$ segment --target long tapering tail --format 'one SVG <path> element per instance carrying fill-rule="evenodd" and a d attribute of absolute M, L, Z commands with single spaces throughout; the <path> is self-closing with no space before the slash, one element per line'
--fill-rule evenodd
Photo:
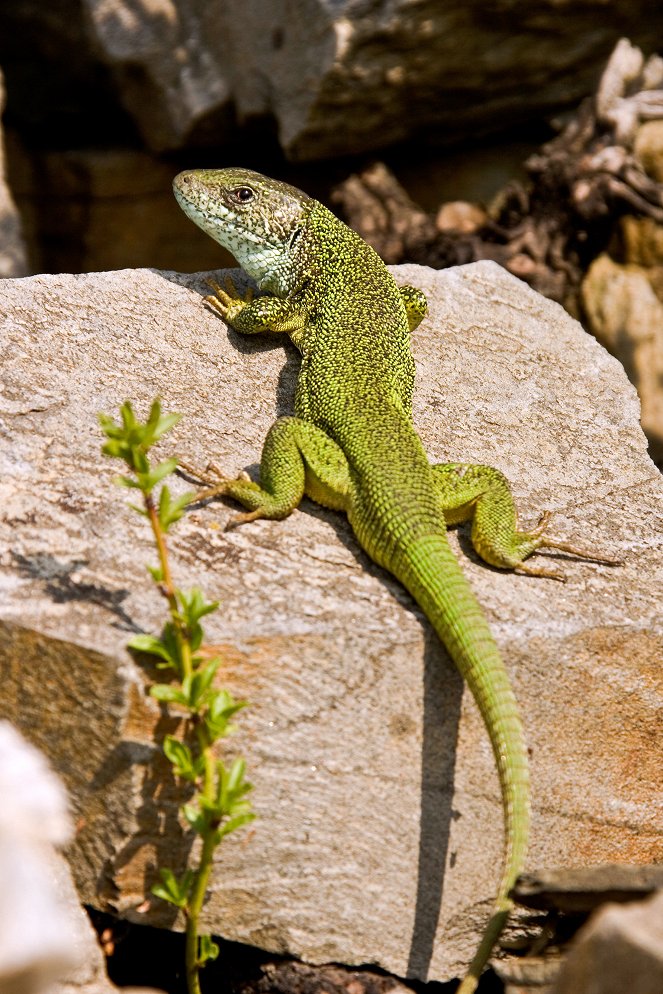
<path fill-rule="evenodd" d="M 391 566 L 393 572 L 420 604 L 468 685 L 481 712 L 494 752 L 502 793 L 505 829 L 505 848 L 504 867 L 494 911 L 478 949 L 456 994 L 473 994 L 479 977 L 506 922 L 512 903 L 508 895 L 524 863 L 528 842 L 530 817 L 528 760 L 518 706 L 499 650 L 490 631 L 486 618 L 444 535 L 440 534 L 416 540 L 403 550 Z"/>

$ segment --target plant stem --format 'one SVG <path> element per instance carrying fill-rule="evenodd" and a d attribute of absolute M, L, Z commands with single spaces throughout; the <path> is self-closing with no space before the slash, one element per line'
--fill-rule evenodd
<path fill-rule="evenodd" d="M 159 519 L 157 510 L 151 494 L 144 492 L 144 501 L 148 516 L 151 525 L 157 548 L 162 575 L 162 584 L 172 612 L 178 612 L 178 607 L 170 569 L 165 538 Z"/>
<path fill-rule="evenodd" d="M 211 827 L 204 837 L 200 861 L 187 910 L 186 939 L 186 969 L 187 983 L 189 994 L 201 994 L 199 974 L 198 951 L 198 925 L 210 874 L 215 843 L 215 830 Z"/>
<path fill-rule="evenodd" d="M 161 586 L 169 606 L 169 610 L 174 627 L 182 667 L 181 680 L 192 675 L 191 647 L 181 619 L 176 593 L 171 573 L 165 536 L 160 523 L 157 509 L 150 493 L 144 493 L 144 503 L 153 533 L 158 554 L 162 577 Z"/>

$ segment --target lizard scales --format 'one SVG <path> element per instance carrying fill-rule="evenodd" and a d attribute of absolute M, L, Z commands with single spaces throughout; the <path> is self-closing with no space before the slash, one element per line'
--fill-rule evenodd
<path fill-rule="evenodd" d="M 479 554 L 492 565 L 537 575 L 560 576 L 522 562 L 540 545 L 579 551 L 544 538 L 545 517 L 532 532 L 518 532 L 512 497 L 503 475 L 490 467 L 456 464 L 431 466 L 411 420 L 414 369 L 409 334 L 424 317 L 427 305 L 422 292 L 410 287 L 399 288 L 376 252 L 321 204 L 295 188 L 241 168 L 181 172 L 174 181 L 175 196 L 186 215 L 231 252 L 264 294 L 239 296 L 232 285 L 205 299 L 238 332 L 287 332 L 303 356 L 295 400 L 295 417 L 280 418 L 269 432 L 263 450 L 260 481 L 217 479 L 200 497 L 224 494 L 239 500 L 248 510 L 235 521 L 286 517 L 305 494 L 323 505 L 346 512 L 359 542 L 373 560 L 396 576 L 419 603 L 469 686 L 481 712 L 494 751 L 502 793 L 505 828 L 505 860 L 494 912 L 459 992 L 471 994 L 512 906 L 508 895 L 525 860 L 529 828 L 529 785 L 527 755 L 517 703 L 502 659 L 480 606 L 446 539 L 446 524 L 473 518 L 472 539 Z"/>

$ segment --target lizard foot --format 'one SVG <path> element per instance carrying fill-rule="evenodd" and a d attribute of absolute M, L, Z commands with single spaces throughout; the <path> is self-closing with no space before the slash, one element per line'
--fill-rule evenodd
<path fill-rule="evenodd" d="M 200 483 L 208 485 L 196 493 L 194 502 L 198 502 L 226 494 L 229 486 L 234 481 L 223 473 L 214 462 L 209 462 L 203 472 L 183 461 L 178 460 L 178 470 Z M 250 481 L 250 477 L 243 470 L 236 479 L 243 481 Z"/>
<path fill-rule="evenodd" d="M 530 564 L 521 563 L 513 568 L 513 572 L 529 576 L 542 577 L 552 579 L 562 582 L 567 582 L 567 578 L 562 572 L 555 570 L 550 570 L 543 567 L 534 566 Z"/>
<path fill-rule="evenodd" d="M 547 537 L 544 534 L 553 512 L 545 511 L 538 524 L 531 534 L 540 537 L 538 548 L 548 548 L 567 553 L 589 561 L 611 566 L 624 566 L 624 560 L 598 554 L 594 551 L 587 548 L 579 547 L 572 544 Z"/>
<path fill-rule="evenodd" d="M 209 309 L 218 315 L 228 324 L 232 324 L 244 308 L 254 300 L 254 292 L 251 287 L 247 288 L 244 294 L 240 294 L 230 277 L 226 277 L 226 289 L 222 288 L 213 278 L 206 281 L 213 290 L 215 294 L 207 295 L 204 300 Z"/>
<path fill-rule="evenodd" d="M 263 511 L 261 507 L 252 511 L 241 513 L 229 519 L 224 528 L 224 531 L 230 531 L 235 529 L 245 523 L 253 521 L 263 516 Z"/>
<path fill-rule="evenodd" d="M 541 541 L 539 548 L 548 548 L 568 553 L 578 557 L 589 561 L 611 566 L 624 566 L 624 560 L 597 554 L 592 550 L 576 546 L 572 544 L 551 539 L 544 537 Z"/>
<path fill-rule="evenodd" d="M 536 527 L 528 533 L 528 537 L 537 539 L 535 551 L 546 548 L 570 554 L 585 560 L 611 566 L 623 566 L 625 561 L 610 557 L 599 555 L 591 550 L 582 548 L 569 543 L 546 537 L 544 533 L 552 516 L 552 512 L 546 511 L 541 517 Z M 530 565 L 520 562 L 513 571 L 528 575 L 551 578 L 566 583 L 566 576 L 558 571 Z"/>

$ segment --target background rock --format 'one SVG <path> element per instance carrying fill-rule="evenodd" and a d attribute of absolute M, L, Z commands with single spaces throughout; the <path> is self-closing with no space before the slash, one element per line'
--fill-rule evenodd
<path fill-rule="evenodd" d="M 663 457 L 663 347 L 663 303 L 655 293 L 646 269 L 633 264 L 621 265 L 604 253 L 593 262 L 582 284 L 582 300 L 589 328 L 604 345 L 621 361 L 630 380 L 637 388 L 642 407 L 641 418 L 643 429 L 649 438 L 652 457 L 660 461 Z"/>
<path fill-rule="evenodd" d="M 660 45 L 663 13 L 644 0 L 625 5 L 612 0 L 575 0 L 560 7 L 558 0 L 542 0 L 535 7 L 523 0 L 499 4 L 478 0 L 468 4 L 392 0 L 387 4 L 368 4 L 350 0 L 244 0 L 135 0 L 59 0 L 45 11 L 24 0 L 17 0 L 0 13 L 0 60 L 10 76 L 15 117 L 41 142 L 53 127 L 55 147 L 121 143 L 112 138 L 122 131 L 125 143 L 139 136 L 150 151 L 221 145 L 234 139 L 237 121 L 256 121 L 262 146 L 274 143 L 274 129 L 288 159 L 309 160 L 359 153 L 403 141 L 443 144 L 536 120 L 591 93 L 602 64 L 622 34 L 649 53 Z"/>
<path fill-rule="evenodd" d="M 0 793 L 4 800 L 0 817 L 0 990 L 5 994 L 74 994 L 110 994 L 117 990 L 108 980 L 102 953 L 89 920 L 80 905 L 68 864 L 56 848 L 70 840 L 72 832 L 66 795 L 62 785 L 39 752 L 26 742 L 6 720 L 0 723 Z"/>
<path fill-rule="evenodd" d="M 574 947 L 563 965 L 553 994 L 622 994 L 625 990 L 633 994 L 658 994 L 663 987 L 663 891 L 647 900 L 631 906 L 609 905 L 597 912 L 578 936 Z"/>
<path fill-rule="evenodd" d="M 122 102 L 135 121 L 148 147 L 157 150 L 179 148 L 190 142 L 198 144 L 203 136 L 206 144 L 217 144 L 232 117 L 230 108 L 232 97 L 227 77 L 229 64 L 234 65 L 233 50 L 224 25 L 224 3 L 186 0 L 85 0 L 84 5 L 95 46 L 112 71 Z M 249 32 L 253 30 L 239 4 L 230 16 L 240 16 Z"/>
<path fill-rule="evenodd" d="M 535 12 L 524 1 L 502 7 L 479 0 L 469 5 L 399 0 L 383 5 L 316 0 L 191 3 L 134 4 L 121 0 L 86 0 L 99 47 L 116 76 L 124 103 L 152 149 L 180 147 L 206 113 L 224 110 L 233 98 L 240 118 L 274 117 L 281 144 L 289 158 L 310 160 L 355 153 L 414 138 L 434 128 L 443 139 L 463 137 L 494 128 L 495 119 L 517 123 L 578 99 L 591 88 L 601 63 L 620 34 L 626 33 L 649 50 L 657 45 L 663 24 L 646 3 L 631 4 L 627 16 L 618 2 L 601 3 L 601 20 L 596 19 L 596 2 L 575 2 L 561 10 L 553 0 L 538 5 Z"/>
<path fill-rule="evenodd" d="M 6 179 L 4 136 L 0 125 L 0 277 L 20 277 L 28 274 L 27 253 L 23 239 L 20 218 Z M 4 80 L 0 71 L 0 116 L 3 112 L 5 101 Z"/>
<path fill-rule="evenodd" d="M 179 586 L 198 584 L 222 605 L 207 629 L 225 657 L 220 678 L 252 704 L 231 747 L 246 754 L 259 818 L 252 833 L 223 842 L 206 912 L 206 926 L 222 935 L 316 962 L 375 963 L 397 974 L 442 979 L 459 975 L 483 927 L 497 885 L 502 817 L 492 755 L 476 708 L 410 598 L 361 553 L 342 517 L 306 503 L 285 522 L 258 522 L 227 534 L 221 530 L 231 512 L 220 503 L 189 513 L 172 534 L 174 569 Z M 234 335 L 201 306 L 202 278 L 129 271 L 9 282 L 3 287 L 2 500 L 2 708 L 46 750 L 73 794 L 79 829 L 70 859 L 82 898 L 145 923 L 172 924 L 169 907 L 146 899 L 158 865 L 182 866 L 189 842 L 178 826 L 176 807 L 182 798 L 156 745 L 174 724 L 144 692 L 150 675 L 126 654 L 124 643 L 135 630 L 158 631 L 164 619 L 161 601 L 147 584 L 143 564 L 153 559 L 143 521 L 126 508 L 125 495 L 110 484 L 117 469 L 101 457 L 96 411 L 112 412 L 128 397 L 142 414 L 154 396 L 186 415 L 166 448 L 202 465 L 211 456 L 230 471 L 254 465 L 273 416 L 290 408 L 296 364 L 292 348 Z M 569 316 L 494 265 L 485 263 L 435 274 L 420 267 L 398 267 L 396 276 L 426 289 L 432 314 L 412 338 L 419 371 L 414 416 L 431 457 L 496 464 L 511 478 L 525 522 L 547 508 L 557 511 L 555 533 L 627 559 L 620 569 L 568 561 L 566 585 L 496 572 L 476 562 L 463 533 L 452 538 L 505 653 L 522 709 L 532 758 L 534 821 L 530 866 L 653 861 L 661 846 L 660 724 L 661 720 L 661 480 L 646 454 L 635 395 L 620 367 Z"/>

